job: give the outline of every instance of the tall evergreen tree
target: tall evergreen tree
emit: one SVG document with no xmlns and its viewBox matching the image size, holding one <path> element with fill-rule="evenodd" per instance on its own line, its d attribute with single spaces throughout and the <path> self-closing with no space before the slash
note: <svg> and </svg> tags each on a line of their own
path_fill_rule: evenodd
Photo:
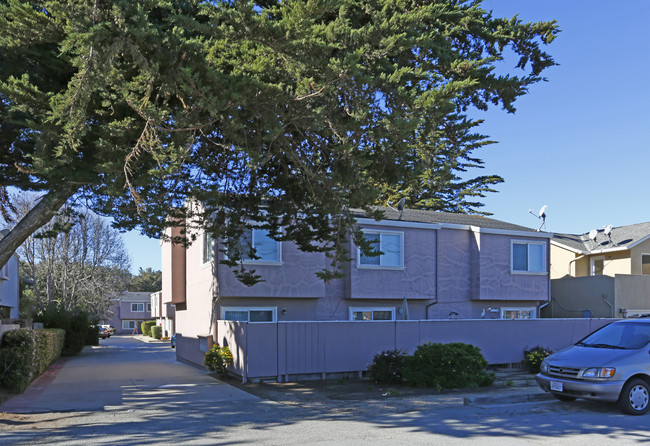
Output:
<svg viewBox="0 0 650 446">
<path fill-rule="evenodd" d="M 326 251 L 335 265 L 344 257 L 347 235 L 361 238 L 348 209 L 407 195 L 414 205 L 474 213 L 481 204 L 475 200 L 501 179 L 493 175 L 463 180 L 458 173 L 482 163 L 470 153 L 487 142 L 466 113 L 469 108 L 485 109 L 490 104 L 514 112 L 514 104 L 554 61 L 541 47 L 553 40 L 558 31 L 555 22 L 523 23 L 516 18 L 498 18 L 481 8 L 480 1 L 444 0 L 405 0 L 173 1 L 35 1 L 1 0 L 0 5 L 0 190 L 10 186 L 44 193 L 39 203 L 0 243 L 0 265 L 33 232 L 52 218 L 63 204 L 72 199 L 83 200 L 96 212 L 113 216 L 121 228 L 141 227 L 148 235 L 159 236 L 163 228 L 181 219 L 203 226 L 226 241 L 233 266 L 238 262 L 236 247 L 246 225 L 261 221 L 276 239 L 295 240 L 302 249 Z M 521 75 L 497 74 L 494 69 L 506 50 L 515 54 Z M 12 206 L 0 192 L 0 210 Z M 187 200 L 201 202 L 202 206 L 186 206 Z"/>
</svg>

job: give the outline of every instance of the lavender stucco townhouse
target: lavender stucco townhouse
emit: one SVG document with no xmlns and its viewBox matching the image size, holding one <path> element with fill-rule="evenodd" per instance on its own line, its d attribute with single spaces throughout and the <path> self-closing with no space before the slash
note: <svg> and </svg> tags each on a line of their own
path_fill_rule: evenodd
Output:
<svg viewBox="0 0 650 446">
<path fill-rule="evenodd" d="M 530 319 L 539 317 L 540 310 L 550 299 L 549 262 L 549 240 L 551 234 L 481 216 L 405 209 L 402 213 L 390 208 L 379 208 L 385 213 L 382 221 L 367 218 L 360 210 L 356 216 L 365 234 L 383 254 L 377 257 L 366 257 L 350 242 L 351 261 L 345 266 L 343 279 L 325 283 L 314 275 L 325 267 L 328 259 L 322 254 L 300 252 L 294 243 L 273 241 L 262 229 L 252 229 L 249 235 L 261 259 L 244 262 L 265 280 L 251 287 L 241 284 L 228 267 L 217 262 L 221 255 L 219 244 L 204 233 L 189 248 L 163 242 L 163 301 L 175 304 L 175 324 L 179 339 L 177 355 L 181 359 L 201 364 L 202 354 L 212 342 L 217 342 L 217 321 L 222 320 L 255 323 L 280 323 L 294 321 L 377 321 L 451 319 Z"/>
</svg>

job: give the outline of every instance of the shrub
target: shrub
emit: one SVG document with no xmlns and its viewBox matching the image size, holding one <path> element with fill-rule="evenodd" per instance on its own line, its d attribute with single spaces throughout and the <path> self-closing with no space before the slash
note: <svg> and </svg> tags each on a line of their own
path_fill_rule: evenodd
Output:
<svg viewBox="0 0 650 446">
<path fill-rule="evenodd" d="M 542 361 L 547 357 L 553 353 L 553 351 L 549 349 L 539 346 L 537 346 L 529 350 L 524 350 L 524 359 L 522 362 L 523 367 L 527 369 L 530 373 L 539 373 Z"/>
<path fill-rule="evenodd" d="M 6 331 L 3 336 L 0 345 L 0 367 L 1 381 L 3 385 L 12 391 L 17 392 L 22 392 L 33 379 L 34 367 L 34 348 L 35 339 L 33 330 L 24 329 Z"/>
<path fill-rule="evenodd" d="M 233 357 L 231 352 L 227 346 L 221 347 L 216 343 L 204 356 L 204 363 L 208 368 L 210 370 L 218 373 L 224 377 L 226 376 L 226 366 L 233 362 Z"/>
<path fill-rule="evenodd" d="M 63 357 L 78 354 L 86 343 L 88 330 L 92 330 L 87 316 L 85 312 L 70 313 L 58 308 L 49 308 L 36 316 L 36 321 L 43 322 L 45 328 L 59 328 L 65 330 L 65 340 L 62 352 Z"/>
<path fill-rule="evenodd" d="M 5 333 L 0 344 L 0 382 L 11 391 L 18 392 L 24 391 L 31 381 L 42 374 L 60 355 L 63 347 L 65 334 L 64 330 L 40 330 L 20 329 L 18 330 L 11 330 Z"/>
<path fill-rule="evenodd" d="M 368 368 L 369 377 L 376 383 L 383 384 L 399 384 L 403 382 L 402 372 L 405 364 L 405 352 L 399 349 L 394 350 L 388 350 L 376 355 Z"/>
<path fill-rule="evenodd" d="M 154 320 L 150 320 L 148 321 L 143 321 L 141 325 L 142 334 L 146 336 L 152 336 L 151 332 L 151 328 L 156 325 L 156 321 Z"/>
<path fill-rule="evenodd" d="M 480 349 L 472 345 L 461 343 L 442 344 L 438 343 L 427 343 L 418 347 L 412 356 L 406 356 L 403 374 L 404 378 L 410 385 L 420 387 L 433 387 L 439 389 L 462 388 L 473 388 L 491 385 L 495 378 L 494 374 L 484 371 L 488 364 L 480 352 Z"/>
<path fill-rule="evenodd" d="M 162 337 L 162 327 L 160 326 L 154 325 L 156 326 L 152 326 L 150 330 L 151 334 L 151 338 L 152 337 L 156 339 L 161 339 Z"/>
<path fill-rule="evenodd" d="M 98 346 L 99 344 L 99 334 L 98 327 L 96 326 L 91 326 L 91 327 L 86 333 L 85 345 Z"/>
<path fill-rule="evenodd" d="M 53 364 L 61 355 L 65 340 L 65 331 L 62 329 L 43 329 L 34 331 L 35 339 L 34 369 L 35 377 L 39 376 Z"/>
</svg>

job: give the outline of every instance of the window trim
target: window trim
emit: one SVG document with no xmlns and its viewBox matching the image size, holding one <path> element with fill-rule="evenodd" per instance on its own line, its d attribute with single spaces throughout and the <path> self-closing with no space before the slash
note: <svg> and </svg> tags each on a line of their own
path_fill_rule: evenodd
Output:
<svg viewBox="0 0 650 446">
<path fill-rule="evenodd" d="M 143 302 L 131 302 L 131 312 L 133 313 L 138 312 L 145 312 L 145 303 Z M 134 309 L 133 310 L 134 306 L 140 306 L 138 305 L 142 305 L 142 310 Z M 135 307 L 137 308 L 139 307 Z"/>
<path fill-rule="evenodd" d="M 498 310 L 500 310 L 500 320 L 526 320 L 537 319 L 537 308 L 533 306 L 534 307 L 526 307 L 522 306 L 520 307 L 502 307 Z M 531 311 L 531 318 L 527 319 L 523 318 L 514 318 L 516 319 L 505 318 L 503 314 L 507 311 Z"/>
<path fill-rule="evenodd" d="M 221 320 L 225 320 L 225 311 L 233 311 L 248 312 L 248 319 L 247 323 L 277 323 L 277 307 L 256 307 L 234 306 L 225 306 L 221 308 L 220 312 L 221 316 Z M 250 311 L 272 311 L 272 321 L 259 322 L 255 321 L 251 322 L 250 319 Z"/>
<path fill-rule="evenodd" d="M 381 259 L 382 255 L 379 256 L 380 260 L 380 265 L 362 264 L 361 261 L 361 249 L 357 246 L 356 248 L 357 252 L 356 267 L 359 269 L 371 269 L 394 270 L 405 270 L 404 257 L 404 232 L 402 231 L 376 230 L 370 229 L 363 229 L 363 234 L 378 234 L 380 239 L 379 242 L 379 249 L 381 252 L 381 237 L 383 234 L 400 236 L 400 265 L 381 265 Z"/>
<path fill-rule="evenodd" d="M 247 228 L 251 230 L 251 240 L 254 247 L 255 243 L 255 231 L 266 231 L 266 236 L 276 243 L 276 251 L 277 253 L 275 261 L 269 260 L 242 259 L 242 264 L 267 265 L 282 265 L 282 243 L 278 241 L 274 240 L 268 235 L 268 231 L 262 228 Z"/>
<path fill-rule="evenodd" d="M 137 320 L 133 320 L 129 319 L 130 320 L 122 320 L 122 329 L 125 330 L 132 330 L 136 328 L 137 328 Z M 133 327 L 127 326 L 125 326 L 125 323 L 131 323 L 129 322 L 133 322 Z"/>
<path fill-rule="evenodd" d="M 543 242 L 532 241 L 526 240 L 519 240 L 512 239 L 510 242 L 510 270 L 511 274 L 540 275 L 548 275 L 548 247 L 547 243 Z M 542 252 L 543 257 L 542 261 L 543 265 L 543 271 L 530 271 L 529 261 L 530 255 L 528 251 L 528 247 L 531 245 L 537 245 L 543 247 Z M 514 244 L 519 244 L 527 246 L 527 270 L 514 270 Z"/>
<path fill-rule="evenodd" d="M 641 253 L 640 271 L 641 275 L 650 275 L 650 274 L 644 274 L 643 271 L 643 257 L 646 256 L 650 258 L 650 253 Z"/>
<path fill-rule="evenodd" d="M 396 321 L 396 312 L 395 307 L 378 307 L 375 306 L 371 307 L 349 307 L 349 320 L 353 322 L 379 322 Z M 369 312 L 373 313 L 373 319 L 368 321 L 362 320 L 354 320 L 352 315 L 356 312 Z M 374 320 L 374 311 L 390 311 L 392 319 L 388 320 Z"/>
<path fill-rule="evenodd" d="M 602 260 L 603 264 L 603 269 L 602 274 L 601 274 L 597 276 L 604 275 L 605 275 L 605 259 L 606 259 L 604 255 L 600 255 L 598 256 L 594 256 L 590 257 L 590 264 L 589 275 L 592 276 L 596 276 L 595 271 L 595 265 L 596 261 L 598 261 Z"/>
<path fill-rule="evenodd" d="M 214 240 L 211 234 L 205 231 L 204 230 L 201 240 L 202 240 L 201 249 L 201 266 L 204 267 L 211 264 L 214 259 Z M 208 240 L 210 240 L 210 249 L 207 251 L 206 246 Z"/>
</svg>

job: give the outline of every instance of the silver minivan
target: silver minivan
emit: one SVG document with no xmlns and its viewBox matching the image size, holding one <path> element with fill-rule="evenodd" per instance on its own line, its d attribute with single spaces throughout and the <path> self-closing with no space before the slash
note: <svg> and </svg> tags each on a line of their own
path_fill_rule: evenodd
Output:
<svg viewBox="0 0 650 446">
<path fill-rule="evenodd" d="M 581 398 L 617 402 L 619 409 L 625 413 L 635 415 L 645 414 L 650 407 L 650 319 L 626 319 L 609 324 L 594 332 L 575 344 L 549 356 L 541 363 L 541 371 L 535 378 L 542 389 L 553 394 L 558 400 L 569 401 Z"/>
</svg>

